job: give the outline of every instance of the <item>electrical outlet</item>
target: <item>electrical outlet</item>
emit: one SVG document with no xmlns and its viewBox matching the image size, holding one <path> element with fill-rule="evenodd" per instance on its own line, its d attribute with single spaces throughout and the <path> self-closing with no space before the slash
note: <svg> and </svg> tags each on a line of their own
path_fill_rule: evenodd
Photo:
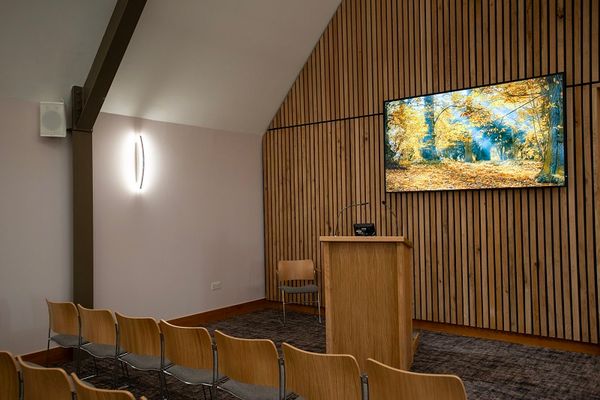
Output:
<svg viewBox="0 0 600 400">
<path fill-rule="evenodd" d="M 220 281 L 215 281 L 211 283 L 211 290 L 220 290 L 222 287 L 222 282 Z"/>
</svg>

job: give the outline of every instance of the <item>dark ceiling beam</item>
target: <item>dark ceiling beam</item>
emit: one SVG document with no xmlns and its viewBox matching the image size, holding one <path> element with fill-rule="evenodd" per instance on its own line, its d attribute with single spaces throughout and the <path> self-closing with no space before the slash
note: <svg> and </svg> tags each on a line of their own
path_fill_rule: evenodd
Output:
<svg viewBox="0 0 600 400">
<path fill-rule="evenodd" d="M 83 88 L 75 85 L 72 89 L 71 141 L 72 149 L 73 193 L 73 301 L 87 307 L 93 308 L 94 286 L 93 194 L 92 131 L 106 96 L 115 76 L 146 3 L 146 0 L 118 0 Z"/>
<path fill-rule="evenodd" d="M 116 5 L 83 88 L 83 106 L 72 129 L 84 131 L 91 131 L 98 116 L 106 96 L 115 76 L 145 6 L 147 0 L 119 0 Z"/>
</svg>

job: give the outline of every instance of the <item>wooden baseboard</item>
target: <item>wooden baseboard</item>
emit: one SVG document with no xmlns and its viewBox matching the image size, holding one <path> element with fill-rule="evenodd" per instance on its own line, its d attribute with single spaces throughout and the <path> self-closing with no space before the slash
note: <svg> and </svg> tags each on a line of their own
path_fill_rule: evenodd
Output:
<svg viewBox="0 0 600 400">
<path fill-rule="evenodd" d="M 263 298 L 258 300 L 252 301 L 218 309 L 185 316 L 169 320 L 168 322 L 180 326 L 191 327 L 204 325 L 243 314 L 246 314 L 265 309 L 270 307 L 269 302 Z"/>
<path fill-rule="evenodd" d="M 506 342 L 573 352 L 577 352 L 595 355 L 600 355 L 600 345 L 553 338 L 522 334 L 479 328 L 419 320 L 413 320 L 413 329 L 418 329 L 437 332 L 447 333 L 455 335 L 502 341 Z M 296 304 L 286 304 L 286 308 L 293 312 L 307 313 L 311 314 L 315 312 L 315 308 L 313 307 Z M 281 309 L 281 302 L 271 301 L 266 300 L 269 308 Z M 323 307 L 321 315 L 325 315 Z M 415 344 L 418 346 L 418 339 Z"/>
<path fill-rule="evenodd" d="M 512 343 L 549 348 L 558 350 L 585 353 L 595 355 L 600 355 L 600 345 L 529 335 L 486 329 L 419 320 L 413 320 L 413 328 L 423 330 L 446 333 L 456 335 L 503 341 Z M 239 315 L 250 313 L 265 309 L 281 309 L 281 303 L 264 299 L 257 300 L 209 311 L 181 317 L 169 320 L 170 323 L 181 326 L 200 326 L 212 323 Z M 50 349 L 48 356 L 48 364 L 53 364 L 73 360 L 73 350 L 58 347 Z M 46 349 L 22 355 L 23 359 L 43 366 L 46 359 Z M 311 314 L 315 314 L 315 307 L 298 304 L 286 304 L 286 308 L 291 312 L 295 312 Z M 326 315 L 323 306 L 321 315 Z M 418 346 L 418 339 L 413 344 Z"/>
<path fill-rule="evenodd" d="M 48 358 L 47 360 L 49 365 L 64 362 L 69 361 L 73 359 L 73 349 L 68 349 L 59 347 L 55 347 L 50 349 L 48 353 Z M 45 365 L 46 361 L 46 349 L 39 351 L 21 355 L 24 361 L 31 362 L 40 365 Z"/>
<path fill-rule="evenodd" d="M 177 318 L 169 320 L 169 322 L 179 326 L 184 326 L 189 327 L 205 325 L 211 323 L 238 315 L 249 313 L 272 307 L 267 300 L 263 299 L 257 300 L 218 309 Z M 58 347 L 51 348 L 48 354 L 48 364 L 54 364 L 69 361 L 73 359 L 73 349 L 68 349 Z M 24 361 L 32 362 L 40 365 L 44 365 L 46 361 L 46 349 L 22 355 Z"/>
<path fill-rule="evenodd" d="M 446 333 L 455 335 L 502 341 L 530 346 L 543 347 L 557 350 L 584 353 L 595 355 L 600 355 L 600 345 L 553 338 L 530 335 L 487 329 L 471 327 L 442 323 L 419 320 L 413 320 L 413 328 L 422 330 Z"/>
</svg>

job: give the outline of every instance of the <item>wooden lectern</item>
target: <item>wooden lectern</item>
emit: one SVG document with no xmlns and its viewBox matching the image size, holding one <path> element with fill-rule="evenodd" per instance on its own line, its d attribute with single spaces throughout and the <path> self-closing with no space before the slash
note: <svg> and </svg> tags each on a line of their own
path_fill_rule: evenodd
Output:
<svg viewBox="0 0 600 400">
<path fill-rule="evenodd" d="M 371 358 L 397 368 L 409 370 L 413 360 L 412 291 L 411 243 L 403 237 L 347 237 L 325 236 L 320 238 L 323 252 L 323 264 L 326 310 L 326 353 L 354 355 L 364 372 L 367 358 Z"/>
</svg>

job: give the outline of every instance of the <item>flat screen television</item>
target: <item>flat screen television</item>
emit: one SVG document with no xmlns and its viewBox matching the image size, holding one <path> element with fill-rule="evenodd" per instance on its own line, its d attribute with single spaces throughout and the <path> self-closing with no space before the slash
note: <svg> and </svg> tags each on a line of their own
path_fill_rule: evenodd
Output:
<svg viewBox="0 0 600 400">
<path fill-rule="evenodd" d="M 386 192 L 401 192 L 559 186 L 565 185 L 564 75 L 560 73 L 530 79 L 423 96 L 386 101 L 384 105 L 385 112 L 384 135 L 385 182 Z"/>
</svg>

